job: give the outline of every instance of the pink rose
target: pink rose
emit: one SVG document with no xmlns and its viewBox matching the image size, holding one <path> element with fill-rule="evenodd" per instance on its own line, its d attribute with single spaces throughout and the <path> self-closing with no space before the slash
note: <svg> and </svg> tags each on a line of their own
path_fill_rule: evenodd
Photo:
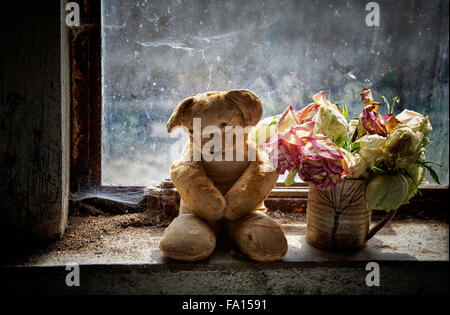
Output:
<svg viewBox="0 0 450 315">
<path fill-rule="evenodd" d="M 292 106 L 286 109 L 276 126 L 276 133 L 261 146 L 268 154 L 270 160 L 275 169 L 278 174 L 283 174 L 288 171 L 296 170 L 301 179 L 319 189 L 330 189 L 336 186 L 340 181 L 342 176 L 349 173 L 349 171 L 354 165 L 351 153 L 341 149 L 324 135 L 320 134 L 313 134 L 315 123 L 313 119 L 314 115 L 319 111 L 320 107 L 327 107 L 340 111 L 336 104 L 332 104 L 326 99 L 323 91 L 322 91 L 313 96 L 314 102 L 296 113 Z"/>
<path fill-rule="evenodd" d="M 278 139 L 278 143 L 274 149 L 270 151 L 268 155 L 271 162 L 274 166 L 278 174 L 283 174 L 287 171 L 290 171 L 299 166 L 299 152 L 297 146 L 285 142 L 282 138 Z"/>
<path fill-rule="evenodd" d="M 296 168 L 301 179 L 319 189 L 329 189 L 335 187 L 340 181 L 343 174 L 347 173 L 349 166 L 344 156 L 347 152 L 339 148 L 324 135 L 313 135 L 314 122 L 310 122 L 294 126 L 289 130 L 282 134 L 275 134 L 263 147 L 268 151 L 269 159 L 274 166 L 278 174 L 283 174 Z"/>
<path fill-rule="evenodd" d="M 344 158 L 339 148 L 333 143 L 325 137 L 317 137 L 311 138 L 302 148 L 300 156 L 300 161 L 298 169 L 299 178 L 318 189 L 330 189 L 334 187 L 339 183 L 344 172 L 343 164 Z"/>
<path fill-rule="evenodd" d="M 312 135 L 314 126 L 314 122 L 310 122 L 299 125 L 295 125 L 288 130 L 287 132 L 274 134 L 262 147 L 264 149 L 268 152 L 269 159 L 275 168 L 278 174 L 284 174 L 286 170 L 291 171 L 299 166 L 300 152 L 301 148 Z"/>
</svg>

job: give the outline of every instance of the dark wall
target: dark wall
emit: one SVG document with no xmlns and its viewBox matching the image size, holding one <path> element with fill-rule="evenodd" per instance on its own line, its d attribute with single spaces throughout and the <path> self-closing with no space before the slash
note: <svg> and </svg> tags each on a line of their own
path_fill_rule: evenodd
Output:
<svg viewBox="0 0 450 315">
<path fill-rule="evenodd" d="M 19 1 L 9 1 L 3 4 L 1 11 L 0 82 L 0 230 L 10 235 L 22 237 L 31 235 L 41 238 L 54 238 L 63 234 L 67 216 L 68 172 L 68 123 L 68 106 L 66 94 L 68 79 L 67 71 L 66 44 L 65 37 L 66 27 L 61 23 L 62 1 L 44 1 L 34 0 L 25 2 Z"/>
</svg>

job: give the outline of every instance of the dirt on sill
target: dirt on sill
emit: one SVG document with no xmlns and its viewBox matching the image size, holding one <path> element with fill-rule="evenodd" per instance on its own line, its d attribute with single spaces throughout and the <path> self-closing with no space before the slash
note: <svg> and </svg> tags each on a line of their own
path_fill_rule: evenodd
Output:
<svg viewBox="0 0 450 315">
<path fill-rule="evenodd" d="M 130 230 L 137 229 L 144 227 L 152 227 L 148 230 L 149 236 L 156 236 L 161 234 L 165 227 L 169 225 L 173 218 L 173 216 L 162 215 L 161 213 L 144 212 L 140 213 L 118 214 L 111 214 L 96 211 L 91 215 L 71 215 L 63 238 L 40 249 L 40 252 L 61 251 L 74 251 L 91 246 L 95 247 L 99 245 L 105 235 L 109 235 L 118 234 L 126 229 Z M 290 225 L 301 222 L 305 222 L 307 215 L 303 212 L 283 212 L 278 210 L 276 211 L 267 211 L 267 214 L 278 221 L 281 225 Z M 399 211 L 392 221 L 418 218 L 421 219 L 436 219 L 435 217 L 431 218 L 425 214 L 418 214 L 403 213 Z M 372 221 L 382 220 L 386 212 L 379 211 L 373 212 Z"/>
<path fill-rule="evenodd" d="M 48 245 L 41 249 L 41 253 L 53 251 L 74 251 L 89 247 L 96 247 L 101 243 L 105 235 L 119 234 L 126 229 L 129 232 L 133 230 L 139 231 L 144 227 L 152 227 L 148 229 L 149 236 L 155 236 L 160 235 L 165 228 L 171 223 L 172 218 L 161 218 L 157 216 L 152 216 L 147 213 L 132 213 L 115 215 L 108 214 L 81 216 L 74 215 L 69 218 L 69 222 L 64 235 L 60 240 Z M 274 212 L 268 212 L 268 215 L 278 220 L 282 224 L 291 224 L 305 221 L 305 213 L 284 213 L 280 211 Z"/>
<path fill-rule="evenodd" d="M 124 236 L 128 243 L 134 246 L 132 240 L 138 240 L 143 238 L 144 232 L 145 238 L 151 242 L 156 242 L 174 217 L 173 213 L 167 213 L 163 211 L 151 211 L 121 214 L 106 213 L 95 207 L 91 206 L 73 212 L 68 221 L 68 225 L 62 238 L 53 242 L 44 244 L 28 244 L 24 246 L 16 246 L 9 252 L 10 256 L 1 264 L 19 263 L 27 260 L 27 257 L 54 252 L 69 252 L 86 251 L 93 252 L 99 255 L 120 254 L 115 252 L 120 249 L 111 246 L 111 242 L 121 242 Z M 445 208 L 435 213 L 425 211 L 403 212 L 399 210 L 392 221 L 409 220 L 432 220 L 448 223 Z M 269 216 L 277 220 L 289 230 L 291 226 L 295 226 L 306 221 L 306 212 L 283 212 L 277 209 L 276 211 L 266 211 Z M 373 223 L 380 220 L 386 215 L 384 211 L 374 211 L 372 218 Z M 157 248 L 158 244 L 151 245 Z"/>
</svg>

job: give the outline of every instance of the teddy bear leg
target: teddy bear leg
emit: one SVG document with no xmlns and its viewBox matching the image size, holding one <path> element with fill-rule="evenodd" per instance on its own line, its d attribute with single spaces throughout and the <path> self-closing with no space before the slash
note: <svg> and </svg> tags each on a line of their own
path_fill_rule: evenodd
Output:
<svg viewBox="0 0 450 315">
<path fill-rule="evenodd" d="M 196 261 L 206 258 L 212 254 L 216 245 L 216 235 L 217 231 L 216 227 L 209 224 L 204 220 L 191 213 L 186 214 L 182 214 L 174 219 L 164 232 L 160 244 L 160 249 L 164 255 L 173 259 L 187 261 Z"/>
<path fill-rule="evenodd" d="M 231 220 L 226 222 L 227 230 L 230 235 L 240 248 L 242 252 L 252 259 L 261 262 L 272 262 L 281 259 L 286 253 L 288 249 L 288 246 L 286 238 L 278 222 L 259 211 L 254 211 L 237 220 Z"/>
</svg>

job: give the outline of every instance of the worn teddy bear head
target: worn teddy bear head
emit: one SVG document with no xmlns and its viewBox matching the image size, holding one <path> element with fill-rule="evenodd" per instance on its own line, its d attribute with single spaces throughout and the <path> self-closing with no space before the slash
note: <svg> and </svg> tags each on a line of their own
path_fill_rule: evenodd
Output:
<svg viewBox="0 0 450 315">
<path fill-rule="evenodd" d="M 261 118 L 263 110 L 261 101 L 255 94 L 247 90 L 234 90 L 230 91 L 214 91 L 201 94 L 187 98 L 180 102 L 174 111 L 167 124 L 167 129 L 170 133 L 174 127 L 183 126 L 187 128 L 192 132 L 194 118 L 201 118 L 202 129 L 208 126 L 216 126 L 222 128 L 226 126 L 241 126 L 243 127 L 256 125 Z"/>
</svg>

